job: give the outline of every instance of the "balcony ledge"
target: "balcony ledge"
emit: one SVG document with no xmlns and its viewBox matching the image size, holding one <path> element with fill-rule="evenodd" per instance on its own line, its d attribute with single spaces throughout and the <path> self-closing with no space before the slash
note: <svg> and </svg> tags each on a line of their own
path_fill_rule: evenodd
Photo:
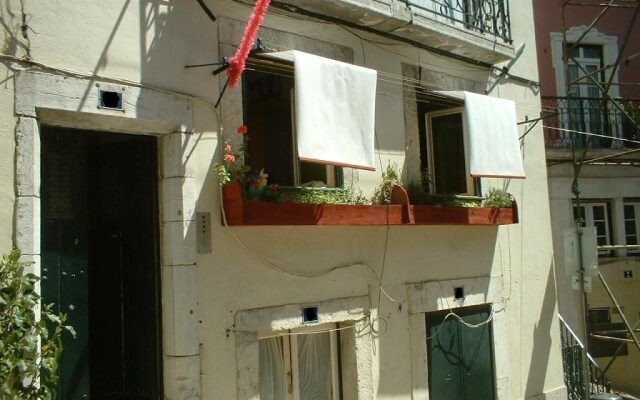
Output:
<svg viewBox="0 0 640 400">
<path fill-rule="evenodd" d="M 337 18 L 378 31 L 413 40 L 419 43 L 492 64 L 515 58 L 515 51 L 513 45 L 496 36 L 489 34 L 483 34 L 455 26 L 454 24 L 437 19 L 432 13 L 423 9 L 407 5 L 404 1 L 396 0 L 283 0 L 279 3 L 296 6 L 308 11 Z"/>
</svg>

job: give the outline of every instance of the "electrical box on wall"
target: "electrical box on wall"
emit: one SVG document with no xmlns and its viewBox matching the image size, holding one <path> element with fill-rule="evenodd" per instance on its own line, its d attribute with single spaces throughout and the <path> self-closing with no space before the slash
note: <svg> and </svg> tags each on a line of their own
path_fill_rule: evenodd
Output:
<svg viewBox="0 0 640 400">
<path fill-rule="evenodd" d="M 579 274 L 580 268 L 579 245 L 578 241 L 580 237 L 582 241 L 582 265 L 584 268 L 586 277 L 593 277 L 597 276 L 598 270 L 598 260 L 596 227 L 580 227 L 580 235 L 577 235 L 575 228 L 569 228 L 564 231 L 564 254 L 565 274 L 568 276 L 574 276 Z"/>
<path fill-rule="evenodd" d="M 211 217 L 210 213 L 206 212 L 196 212 L 196 233 L 197 253 L 211 253 L 212 242 L 211 241 Z"/>
</svg>

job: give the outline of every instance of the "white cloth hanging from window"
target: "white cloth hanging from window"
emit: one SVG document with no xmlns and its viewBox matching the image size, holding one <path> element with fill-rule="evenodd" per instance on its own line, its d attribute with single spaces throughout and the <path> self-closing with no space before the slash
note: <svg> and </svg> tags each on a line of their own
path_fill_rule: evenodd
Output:
<svg viewBox="0 0 640 400">
<path fill-rule="evenodd" d="M 378 71 L 293 50 L 284 52 L 268 53 L 264 56 L 294 62 L 297 152 L 300 160 L 311 162 L 351 167 L 375 171 L 374 147 L 375 107 L 377 72 Z"/>
<path fill-rule="evenodd" d="M 464 112 L 465 128 L 468 146 L 469 171 L 471 176 L 484 177 L 526 178 L 519 146 L 515 103 L 512 101 L 468 92 L 464 92 L 464 99 L 465 105 Z"/>
</svg>

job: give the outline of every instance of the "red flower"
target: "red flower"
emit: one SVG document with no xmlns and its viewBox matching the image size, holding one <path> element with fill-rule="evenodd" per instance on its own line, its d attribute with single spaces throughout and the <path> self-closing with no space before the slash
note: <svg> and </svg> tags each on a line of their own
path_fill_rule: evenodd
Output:
<svg viewBox="0 0 640 400">
<path fill-rule="evenodd" d="M 225 162 L 234 163 L 235 161 L 235 156 L 231 154 L 225 154 L 224 156 L 224 160 Z"/>
<path fill-rule="evenodd" d="M 231 152 L 231 149 L 232 151 L 231 145 L 227 144 L 224 149 L 225 152 Z"/>
<path fill-rule="evenodd" d="M 238 134 L 245 135 L 248 131 L 248 130 L 247 126 L 243 125 L 241 125 L 236 128 Z"/>
</svg>

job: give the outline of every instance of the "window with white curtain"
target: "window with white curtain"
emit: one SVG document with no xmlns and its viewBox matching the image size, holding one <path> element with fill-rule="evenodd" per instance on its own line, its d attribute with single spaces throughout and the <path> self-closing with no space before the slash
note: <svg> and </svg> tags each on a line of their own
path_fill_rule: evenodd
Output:
<svg viewBox="0 0 640 400">
<path fill-rule="evenodd" d="M 294 330 L 278 336 L 264 337 L 259 340 L 259 370 L 260 400 L 340 400 L 339 336 L 337 330 L 330 330 L 337 326 L 333 324 L 329 326 L 316 327 L 312 330 Z"/>
</svg>

